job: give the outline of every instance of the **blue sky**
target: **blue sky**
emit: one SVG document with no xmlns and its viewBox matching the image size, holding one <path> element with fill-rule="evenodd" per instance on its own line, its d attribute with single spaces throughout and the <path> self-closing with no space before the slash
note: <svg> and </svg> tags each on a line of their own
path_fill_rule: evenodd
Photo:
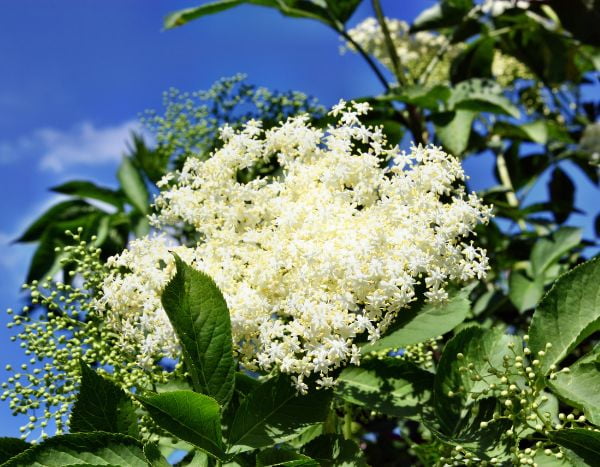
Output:
<svg viewBox="0 0 600 467">
<path fill-rule="evenodd" d="M 39 212 L 59 198 L 48 192 L 48 188 L 75 177 L 92 179 L 99 183 L 114 184 L 114 174 L 129 131 L 135 127 L 138 114 L 148 108 L 160 108 L 162 92 L 172 86 L 188 91 L 208 88 L 218 78 L 242 72 L 248 74 L 248 82 L 280 90 L 296 89 L 316 97 L 327 106 L 343 98 L 347 99 L 381 92 L 381 88 L 370 69 L 354 54 L 339 55 L 340 41 L 333 31 L 314 21 L 288 19 L 267 8 L 243 6 L 172 31 L 161 31 L 163 17 L 172 10 L 192 6 L 196 2 L 173 0 L 3 0 L 0 18 L 0 58 L 3 64 L 0 79 L 0 207 L 3 221 L 0 226 L 0 310 L 19 305 L 18 289 L 24 277 L 32 248 L 9 243 Z M 381 0 L 388 16 L 412 20 L 417 13 L 435 3 L 431 0 Z M 1 363 L 19 364 L 24 358 L 18 346 L 10 343 L 5 327 L 6 313 L 0 314 Z M 17 436 L 20 422 L 12 418 L 6 402 L 0 404 L 0 436 Z M 468 167 L 476 187 L 491 186 L 490 171 L 475 168 L 483 161 L 475 158 Z M 350 24 L 371 15 L 370 2 L 364 2 Z M 598 192 L 587 187 L 581 202 L 589 205 Z M 5 375 L 0 366 L 0 380 Z"/>
</svg>

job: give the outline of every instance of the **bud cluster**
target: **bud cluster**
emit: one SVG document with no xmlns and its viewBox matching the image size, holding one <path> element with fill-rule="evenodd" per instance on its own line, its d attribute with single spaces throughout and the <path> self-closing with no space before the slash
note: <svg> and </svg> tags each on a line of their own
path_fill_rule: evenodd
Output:
<svg viewBox="0 0 600 467">
<path fill-rule="evenodd" d="M 14 313 L 13 309 L 6 310 L 14 319 L 6 326 L 10 329 L 19 328 L 19 333 L 10 337 L 13 342 L 17 341 L 29 360 L 13 370 L 12 365 L 6 365 L 5 369 L 10 375 L 1 385 L 3 390 L 0 399 L 10 401 L 9 406 L 14 415 L 29 415 L 27 422 L 20 429 L 23 438 L 46 438 L 51 434 L 61 434 L 66 430 L 70 406 L 75 401 L 80 380 L 80 362 L 99 365 L 99 372 L 124 388 L 146 387 L 166 381 L 171 375 L 157 364 L 151 373 L 144 371 L 134 362 L 128 361 L 115 344 L 116 335 L 102 324 L 104 320 L 94 303 L 103 279 L 107 273 L 106 266 L 100 261 L 100 250 L 93 245 L 81 240 L 81 228 L 75 233 L 67 232 L 72 237 L 74 244 L 57 250 L 63 257 L 63 265 L 68 267 L 73 283 L 59 282 L 48 276 L 43 282 L 35 280 L 22 286 L 29 291 L 30 305 L 23 308 L 21 313 Z"/>
<path fill-rule="evenodd" d="M 474 384 L 471 389 L 466 389 L 462 386 L 446 394 L 450 397 L 462 397 L 466 400 L 475 401 L 479 399 L 494 397 L 499 403 L 491 419 L 480 422 L 480 429 L 486 429 L 499 420 L 508 420 L 512 423 L 502 434 L 502 442 L 510 447 L 513 465 L 537 465 L 536 456 L 545 455 L 561 460 L 565 454 L 561 448 L 547 438 L 552 431 L 573 427 L 588 428 L 585 417 L 576 410 L 568 414 L 558 413 L 558 403 L 555 397 L 544 390 L 539 369 L 553 343 L 547 342 L 544 349 L 534 353 L 527 345 L 529 335 L 523 336 L 524 345 L 520 348 L 512 341 L 507 344 L 507 351 L 503 357 L 501 369 L 495 366 L 488 360 L 489 365 L 481 372 L 472 362 L 459 367 L 459 372 L 468 377 Z M 502 465 L 507 459 L 492 458 L 487 460 L 477 458 L 474 454 L 459 446 L 454 446 L 451 453 L 441 459 L 441 465 Z M 559 372 L 569 372 L 568 367 L 558 370 L 556 365 L 551 365 L 548 377 L 554 380 Z M 466 360 L 462 353 L 458 353 L 456 357 L 460 361 Z"/>
</svg>

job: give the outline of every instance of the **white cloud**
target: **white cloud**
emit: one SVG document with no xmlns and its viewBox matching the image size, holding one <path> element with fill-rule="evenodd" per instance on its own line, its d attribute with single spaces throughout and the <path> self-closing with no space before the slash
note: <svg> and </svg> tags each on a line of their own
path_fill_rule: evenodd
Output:
<svg viewBox="0 0 600 467">
<path fill-rule="evenodd" d="M 125 143 L 129 139 L 131 131 L 141 131 L 140 124 L 135 120 L 129 120 L 113 126 L 98 127 L 89 122 L 82 122 L 67 130 L 60 130 L 52 128 L 41 128 L 12 142 L 0 141 L 0 163 L 9 163 L 17 161 L 21 161 L 25 158 L 35 158 L 39 160 L 39 168 L 56 172 L 61 172 L 69 167 L 87 165 L 97 165 L 118 162 L 122 157 L 126 147 Z"/>
</svg>

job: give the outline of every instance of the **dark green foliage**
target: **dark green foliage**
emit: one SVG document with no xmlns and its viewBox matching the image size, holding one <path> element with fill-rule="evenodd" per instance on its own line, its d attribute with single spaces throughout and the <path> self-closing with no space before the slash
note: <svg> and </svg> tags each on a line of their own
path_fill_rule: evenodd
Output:
<svg viewBox="0 0 600 467">
<path fill-rule="evenodd" d="M 10 467 L 34 465 L 42 465 L 50 467 L 64 467 L 76 465 L 113 465 L 125 467 L 147 467 L 147 462 L 142 450 L 141 444 L 135 439 L 125 435 L 97 432 L 91 433 L 81 433 L 62 435 L 53 437 L 24 451 L 3 464 L 3 467 Z"/>
<path fill-rule="evenodd" d="M 309 426 L 325 421 L 332 395 L 330 391 L 323 390 L 313 391 L 306 395 L 298 395 L 289 377 L 281 375 L 272 378 L 261 384 L 248 394 L 237 410 L 226 437 L 231 452 L 234 453 L 279 443 L 298 435 Z"/>
<path fill-rule="evenodd" d="M 100 376 L 81 361 L 82 378 L 78 397 L 72 409 L 69 424 L 70 432 L 90 432 L 97 431 L 126 434 L 134 437 L 138 436 L 138 420 L 130 397 L 120 388 L 113 383 Z"/>
<path fill-rule="evenodd" d="M 231 397 L 234 386 L 235 363 L 233 359 L 230 317 L 226 302 L 213 280 L 205 274 L 192 268 L 176 256 L 177 273 L 165 288 L 162 297 L 163 306 L 181 343 L 185 362 L 190 373 L 195 391 L 212 396 L 220 404 L 225 405 Z"/>
</svg>

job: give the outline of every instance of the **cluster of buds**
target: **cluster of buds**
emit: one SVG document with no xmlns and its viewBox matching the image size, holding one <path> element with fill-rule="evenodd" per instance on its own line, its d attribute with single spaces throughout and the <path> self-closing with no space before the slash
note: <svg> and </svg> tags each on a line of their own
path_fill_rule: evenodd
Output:
<svg viewBox="0 0 600 467">
<path fill-rule="evenodd" d="M 19 314 L 10 309 L 6 311 L 14 318 L 6 325 L 10 329 L 17 328 L 21 332 L 10 337 L 13 342 L 20 341 L 20 346 L 29 360 L 15 369 L 9 364 L 4 368 L 10 374 L 1 385 L 3 390 L 0 400 L 9 400 L 9 407 L 15 416 L 28 416 L 26 423 L 20 427 L 21 438 L 29 438 L 34 442 L 38 439 L 44 439 L 53 434 L 62 434 L 67 430 L 70 407 L 75 401 L 80 380 L 80 362 L 99 365 L 101 373 L 124 388 L 145 387 L 166 382 L 171 374 L 157 364 L 151 374 L 125 358 L 114 344 L 116 336 L 102 324 L 104 319 L 93 305 L 101 283 L 106 273 L 106 266 L 100 261 L 100 251 L 93 243 L 89 244 L 81 239 L 81 229 L 74 233 L 68 232 L 75 243 L 56 251 L 70 267 L 69 275 L 82 286 L 56 281 L 49 277 L 42 281 L 34 281 L 22 287 L 29 291 L 31 306 L 25 306 Z M 102 368 L 112 368 L 110 374 Z"/>
<path fill-rule="evenodd" d="M 455 391 L 449 391 L 447 395 L 453 397 L 461 395 L 474 401 L 480 398 L 495 397 L 500 403 L 490 420 L 480 422 L 479 429 L 487 429 L 491 424 L 500 420 L 510 420 L 510 427 L 503 432 L 503 439 L 511 448 L 512 462 L 516 465 L 537 465 L 536 457 L 543 454 L 559 459 L 564 458 L 564 451 L 547 437 L 553 431 L 565 428 L 587 427 L 586 418 L 576 410 L 570 414 L 558 413 L 558 404 L 554 396 L 544 391 L 544 385 L 540 383 L 540 367 L 548 349 L 552 348 L 552 343 L 546 343 L 545 349 L 534 353 L 527 345 L 529 337 L 523 335 L 524 347 L 517 346 L 512 341 L 507 344 L 508 350 L 502 359 L 502 367 L 498 368 L 488 361 L 489 365 L 483 372 L 472 363 L 459 367 L 459 371 L 467 376 L 474 383 L 472 389 L 467 390 L 462 386 Z M 507 459 L 492 458 L 487 460 L 481 459 L 461 446 L 453 446 L 450 454 L 441 459 L 441 465 L 502 465 Z M 556 365 L 550 365 L 549 379 L 555 379 L 559 372 L 569 372 L 568 368 L 558 370 Z M 466 359 L 461 352 L 456 355 L 459 362 Z"/>
<path fill-rule="evenodd" d="M 402 348 L 394 348 L 371 352 L 364 354 L 362 360 L 376 359 L 381 360 L 389 358 L 400 358 L 404 360 L 409 361 L 423 368 L 428 369 L 433 368 L 435 362 L 434 358 L 437 352 L 439 352 L 442 336 L 438 336 L 413 345 L 408 345 Z"/>
</svg>

